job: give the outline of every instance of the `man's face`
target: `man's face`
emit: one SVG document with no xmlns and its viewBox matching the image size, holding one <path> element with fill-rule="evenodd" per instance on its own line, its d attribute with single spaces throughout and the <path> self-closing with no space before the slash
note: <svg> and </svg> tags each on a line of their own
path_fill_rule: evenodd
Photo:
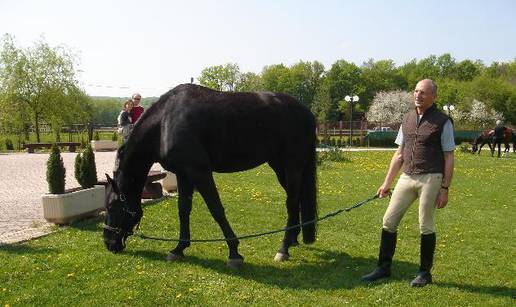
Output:
<svg viewBox="0 0 516 307">
<path fill-rule="evenodd" d="M 135 106 L 139 105 L 141 100 L 141 96 L 136 96 L 134 97 L 133 98 L 134 106 Z"/>
<path fill-rule="evenodd" d="M 414 91 L 415 106 L 421 111 L 426 111 L 434 102 L 436 98 L 432 90 L 432 86 L 431 82 L 426 80 L 421 80 L 423 81 L 418 82 Z"/>
</svg>

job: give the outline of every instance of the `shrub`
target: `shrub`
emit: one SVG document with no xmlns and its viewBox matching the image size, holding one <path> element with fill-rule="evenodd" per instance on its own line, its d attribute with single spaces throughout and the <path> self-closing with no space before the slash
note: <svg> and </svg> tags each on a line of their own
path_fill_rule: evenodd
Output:
<svg viewBox="0 0 516 307">
<path fill-rule="evenodd" d="M 5 143 L 7 151 L 8 150 L 14 150 L 14 147 L 12 142 L 11 139 L 7 139 L 9 138 L 5 139 Z"/>
<path fill-rule="evenodd" d="M 344 155 L 344 152 L 336 148 L 330 148 L 329 150 L 323 151 L 317 153 L 317 165 L 321 165 L 325 162 L 347 162 L 351 161 Z"/>
<path fill-rule="evenodd" d="M 100 140 L 100 136 L 98 131 L 95 131 L 93 136 L 93 140 L 98 141 Z"/>
<path fill-rule="evenodd" d="M 468 143 L 461 143 L 459 146 L 459 151 L 464 153 L 468 153 L 471 152 L 471 148 L 470 150 L 471 145 Z"/>
<path fill-rule="evenodd" d="M 114 142 L 118 141 L 118 134 L 115 130 L 115 132 L 113 132 L 112 137 L 112 141 L 116 141 Z"/>
<path fill-rule="evenodd" d="M 91 188 L 97 183 L 97 179 L 95 157 L 93 151 L 90 145 L 87 145 L 83 152 L 77 155 L 75 161 L 75 177 L 80 185 L 84 188 Z"/>
<path fill-rule="evenodd" d="M 60 152 L 59 148 L 55 143 L 52 147 L 47 163 L 47 167 L 46 178 L 48 183 L 49 189 L 50 194 L 63 194 L 65 190 L 65 179 L 66 171 Z"/>
<path fill-rule="evenodd" d="M 82 148 L 86 148 L 88 146 L 88 142 L 81 136 L 81 141 L 80 139 L 81 147 Z"/>
</svg>

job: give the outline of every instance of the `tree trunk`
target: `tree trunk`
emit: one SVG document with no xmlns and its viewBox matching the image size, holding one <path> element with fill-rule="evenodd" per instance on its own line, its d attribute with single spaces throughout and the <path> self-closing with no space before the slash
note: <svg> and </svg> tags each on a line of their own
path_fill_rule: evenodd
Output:
<svg viewBox="0 0 516 307">
<path fill-rule="evenodd" d="M 93 138 L 93 122 L 89 122 L 91 123 L 88 123 L 88 142 L 92 142 L 91 141 Z"/>
<path fill-rule="evenodd" d="M 40 143 L 40 133 L 39 122 L 39 118 L 37 114 L 35 116 L 35 130 L 36 134 L 37 142 Z"/>
<path fill-rule="evenodd" d="M 27 123 L 23 124 L 23 133 L 26 141 L 29 142 L 30 140 L 30 124 L 25 124 Z"/>
</svg>

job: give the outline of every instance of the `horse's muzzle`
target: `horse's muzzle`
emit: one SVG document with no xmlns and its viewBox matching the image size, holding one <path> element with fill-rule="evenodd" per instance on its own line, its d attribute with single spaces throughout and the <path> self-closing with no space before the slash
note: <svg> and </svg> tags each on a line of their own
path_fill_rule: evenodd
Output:
<svg viewBox="0 0 516 307">
<path fill-rule="evenodd" d="M 104 241 L 106 248 L 110 251 L 114 253 L 117 253 L 125 249 L 125 245 L 123 237 L 122 239 L 116 240 L 113 239 L 109 240 L 105 239 Z"/>
</svg>

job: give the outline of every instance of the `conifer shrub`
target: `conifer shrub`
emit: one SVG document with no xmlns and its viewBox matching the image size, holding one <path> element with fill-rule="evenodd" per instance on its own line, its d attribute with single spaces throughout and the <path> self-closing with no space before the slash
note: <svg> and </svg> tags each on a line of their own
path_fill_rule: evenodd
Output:
<svg viewBox="0 0 516 307">
<path fill-rule="evenodd" d="M 90 145 L 87 145 L 83 152 L 77 155 L 75 161 L 75 177 L 80 185 L 84 189 L 93 187 L 97 182 L 97 178 L 95 158 L 93 151 Z"/>
<path fill-rule="evenodd" d="M 55 144 L 53 144 L 49 158 L 47 162 L 47 167 L 46 178 L 48 183 L 49 189 L 50 194 L 63 194 L 65 191 L 65 180 L 66 170 L 61 156 L 59 147 Z"/>
</svg>

